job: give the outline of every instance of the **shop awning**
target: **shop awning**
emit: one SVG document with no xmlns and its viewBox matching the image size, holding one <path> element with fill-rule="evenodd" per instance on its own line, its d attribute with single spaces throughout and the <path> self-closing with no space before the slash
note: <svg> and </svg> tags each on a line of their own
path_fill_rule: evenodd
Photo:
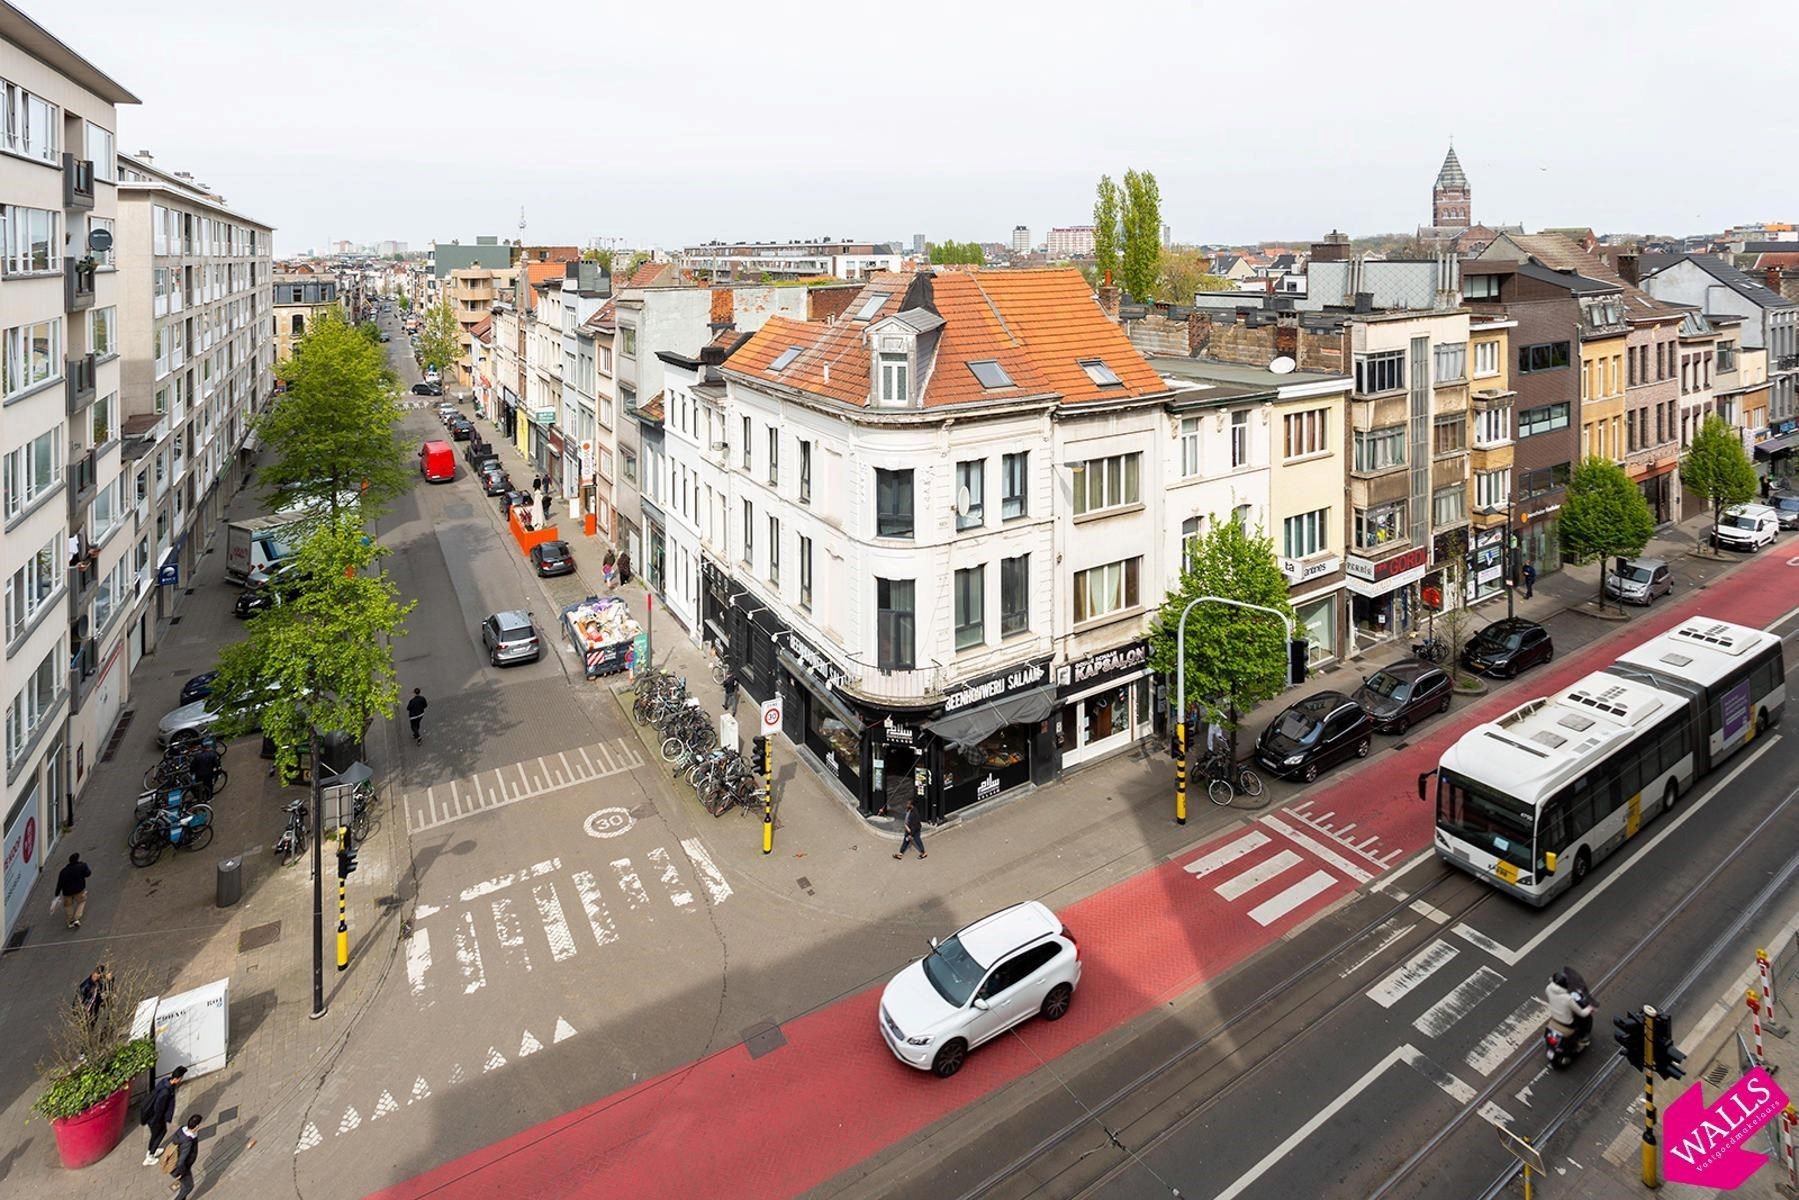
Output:
<svg viewBox="0 0 1799 1200">
<path fill-rule="evenodd" d="M 1757 444 L 1753 447 L 1755 455 L 1769 458 L 1792 451 L 1799 443 L 1799 431 L 1771 438 Z"/>
<path fill-rule="evenodd" d="M 980 704 L 970 709 L 926 723 L 925 728 L 943 742 L 959 748 L 969 748 L 980 744 L 1000 729 L 1017 724 L 1035 723 L 1044 719 L 1053 711 L 1056 703 L 1056 689 L 1052 686 L 1046 686 Z"/>
</svg>

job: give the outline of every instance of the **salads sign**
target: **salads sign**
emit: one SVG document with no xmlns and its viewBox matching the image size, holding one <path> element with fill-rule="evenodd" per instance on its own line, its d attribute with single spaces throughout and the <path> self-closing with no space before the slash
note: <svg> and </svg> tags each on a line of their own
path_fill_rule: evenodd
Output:
<svg viewBox="0 0 1799 1200">
<path fill-rule="evenodd" d="M 1050 660 L 1046 657 L 961 686 L 946 693 L 943 705 L 945 713 L 953 713 L 977 703 L 994 700 L 1041 685 L 1048 679 Z"/>
</svg>

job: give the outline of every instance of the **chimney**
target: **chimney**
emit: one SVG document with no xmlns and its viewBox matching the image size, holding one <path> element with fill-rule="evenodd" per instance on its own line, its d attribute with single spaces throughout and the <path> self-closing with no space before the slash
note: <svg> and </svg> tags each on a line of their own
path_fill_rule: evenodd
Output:
<svg viewBox="0 0 1799 1200">
<path fill-rule="evenodd" d="M 154 164 L 154 159 L 153 154 L 147 150 L 141 150 L 137 152 L 137 157 L 146 164 Z"/>
<path fill-rule="evenodd" d="M 1636 287 L 1640 281 L 1638 252 L 1634 247 L 1622 249 L 1617 253 L 1615 261 L 1618 274 L 1627 283 Z"/>
<path fill-rule="evenodd" d="M 1362 291 L 1354 293 L 1353 311 L 1358 314 L 1368 314 L 1373 312 L 1374 306 L 1374 295 L 1369 292 Z"/>
<path fill-rule="evenodd" d="M 1781 273 L 1779 267 L 1770 266 L 1765 269 L 1765 282 L 1767 287 L 1778 294 L 1781 289 Z"/>
<path fill-rule="evenodd" d="M 1098 300 L 1102 311 L 1108 319 L 1115 323 L 1120 323 L 1121 289 L 1113 284 L 1111 270 L 1104 272 L 1103 282 L 1098 289 Z"/>
<path fill-rule="evenodd" d="M 1348 236 L 1334 229 L 1322 240 L 1311 245 L 1311 261 L 1316 262 L 1339 262 L 1349 260 L 1350 242 Z"/>
</svg>

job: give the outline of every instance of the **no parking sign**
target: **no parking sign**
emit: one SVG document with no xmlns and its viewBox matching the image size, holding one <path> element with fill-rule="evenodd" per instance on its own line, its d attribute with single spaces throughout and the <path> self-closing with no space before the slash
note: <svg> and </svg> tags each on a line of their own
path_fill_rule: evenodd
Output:
<svg viewBox="0 0 1799 1200">
<path fill-rule="evenodd" d="M 778 695 L 760 704 L 760 720 L 759 731 L 762 735 L 771 736 L 779 732 L 783 718 L 780 696 Z"/>
</svg>

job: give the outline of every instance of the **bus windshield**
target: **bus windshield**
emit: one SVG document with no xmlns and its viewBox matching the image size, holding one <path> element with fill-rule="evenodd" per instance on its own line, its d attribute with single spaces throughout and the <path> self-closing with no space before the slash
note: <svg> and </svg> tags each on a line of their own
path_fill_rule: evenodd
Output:
<svg viewBox="0 0 1799 1200">
<path fill-rule="evenodd" d="M 1531 869 L 1533 865 L 1532 850 L 1535 813 L 1531 805 L 1444 771 L 1440 773 L 1436 824 L 1447 832 L 1520 867 Z"/>
</svg>

